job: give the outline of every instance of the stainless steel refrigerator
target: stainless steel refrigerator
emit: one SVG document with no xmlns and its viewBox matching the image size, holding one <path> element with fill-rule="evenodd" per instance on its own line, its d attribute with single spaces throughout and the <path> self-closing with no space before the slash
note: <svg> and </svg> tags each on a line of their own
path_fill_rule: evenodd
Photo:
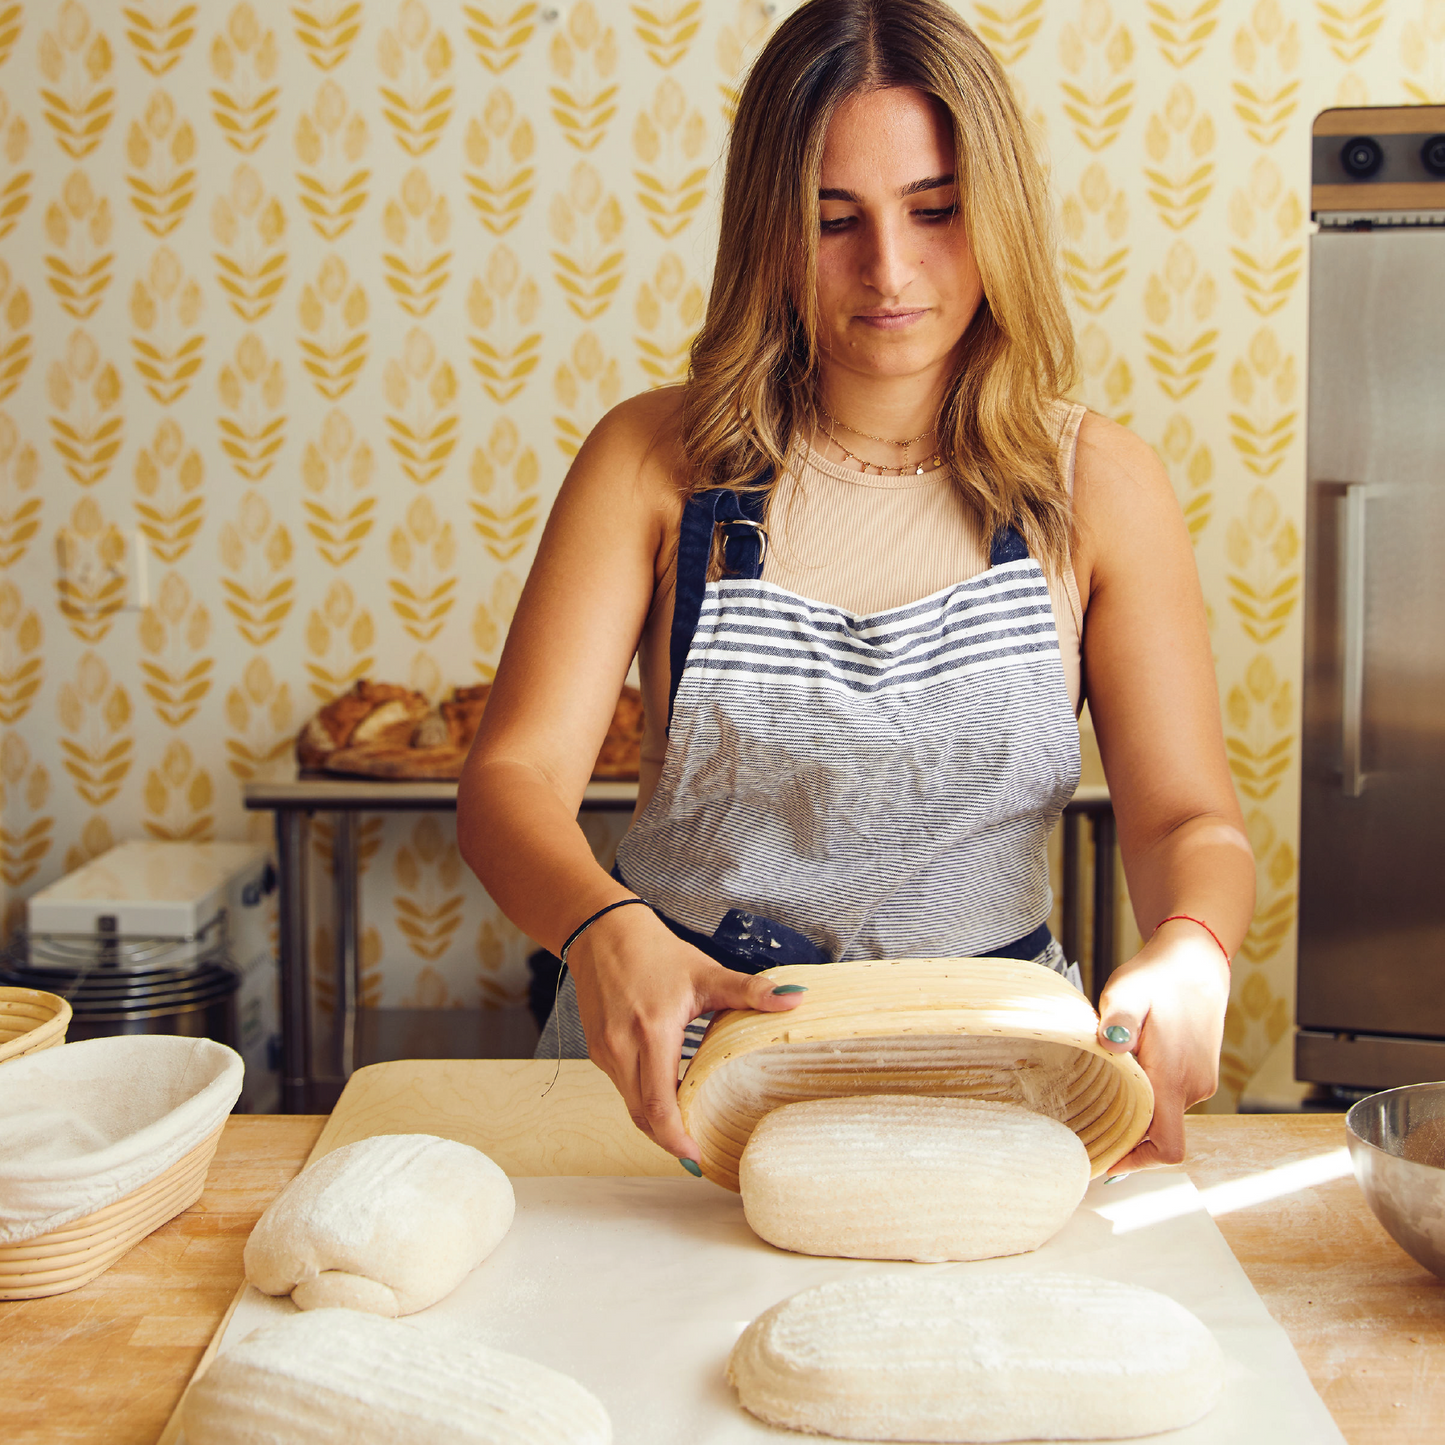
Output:
<svg viewBox="0 0 1445 1445">
<path fill-rule="evenodd" d="M 1445 106 L 1323 111 L 1314 124 L 1312 210 L 1320 228 L 1311 238 L 1301 828 L 1296 1073 L 1304 1081 L 1369 1090 L 1445 1077 Z"/>
</svg>

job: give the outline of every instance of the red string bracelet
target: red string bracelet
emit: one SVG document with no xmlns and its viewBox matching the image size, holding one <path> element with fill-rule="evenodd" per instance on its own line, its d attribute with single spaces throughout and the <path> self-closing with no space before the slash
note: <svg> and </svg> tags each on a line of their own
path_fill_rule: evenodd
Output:
<svg viewBox="0 0 1445 1445">
<path fill-rule="evenodd" d="M 1210 926 L 1201 919 L 1190 915 L 1175 914 L 1162 919 L 1154 931 L 1155 933 L 1167 923 L 1173 921 L 1187 921 L 1195 924 L 1204 929 L 1218 946 L 1225 957 L 1227 968 L 1232 969 L 1232 963 L 1228 951 L 1218 936 Z"/>
</svg>

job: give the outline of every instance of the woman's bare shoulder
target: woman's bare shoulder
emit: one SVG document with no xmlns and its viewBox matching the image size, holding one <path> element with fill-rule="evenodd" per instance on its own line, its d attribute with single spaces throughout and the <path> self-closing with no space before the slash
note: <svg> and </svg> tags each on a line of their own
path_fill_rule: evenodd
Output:
<svg viewBox="0 0 1445 1445">
<path fill-rule="evenodd" d="M 1173 493 L 1167 475 L 1154 449 L 1126 427 L 1094 411 L 1087 411 L 1080 422 L 1075 467 L 1076 484 L 1091 492 L 1096 505 L 1115 505 L 1137 491 Z"/>
<path fill-rule="evenodd" d="M 1172 543 L 1187 530 L 1167 472 L 1153 448 L 1126 427 L 1090 410 L 1081 421 L 1075 458 L 1074 501 L 1077 534 L 1075 568 L 1082 591 L 1086 588 L 1086 578 L 1139 548 Z"/>
<path fill-rule="evenodd" d="M 623 487 L 636 493 L 631 500 L 649 510 L 659 506 L 669 512 L 680 509 L 686 465 L 681 431 L 683 388 L 675 386 L 645 392 L 627 399 L 612 408 L 595 425 L 578 454 L 568 481 L 574 479 L 588 491 L 603 487 L 620 500 Z"/>
</svg>

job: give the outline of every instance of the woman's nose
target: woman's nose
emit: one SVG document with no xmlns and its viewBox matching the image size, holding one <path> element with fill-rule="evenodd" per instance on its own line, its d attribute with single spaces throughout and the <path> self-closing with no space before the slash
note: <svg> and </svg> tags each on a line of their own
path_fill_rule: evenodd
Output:
<svg viewBox="0 0 1445 1445">
<path fill-rule="evenodd" d="M 887 219 L 876 221 L 866 229 L 861 280 L 887 300 L 901 295 L 913 273 L 913 266 L 909 258 L 904 228 Z"/>
</svg>

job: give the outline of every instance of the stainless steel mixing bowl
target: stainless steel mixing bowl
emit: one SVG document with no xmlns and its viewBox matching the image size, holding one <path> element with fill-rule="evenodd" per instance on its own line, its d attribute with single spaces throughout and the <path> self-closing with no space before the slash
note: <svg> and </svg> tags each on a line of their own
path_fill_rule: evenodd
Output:
<svg viewBox="0 0 1445 1445">
<path fill-rule="evenodd" d="M 1387 1232 L 1420 1264 L 1445 1279 L 1445 1081 L 1407 1086 L 1371 1095 L 1355 1104 L 1346 1115 L 1347 1138 L 1354 1172 L 1369 1205 Z M 1437 1162 L 1418 1162 L 1423 1157 Z"/>
</svg>

